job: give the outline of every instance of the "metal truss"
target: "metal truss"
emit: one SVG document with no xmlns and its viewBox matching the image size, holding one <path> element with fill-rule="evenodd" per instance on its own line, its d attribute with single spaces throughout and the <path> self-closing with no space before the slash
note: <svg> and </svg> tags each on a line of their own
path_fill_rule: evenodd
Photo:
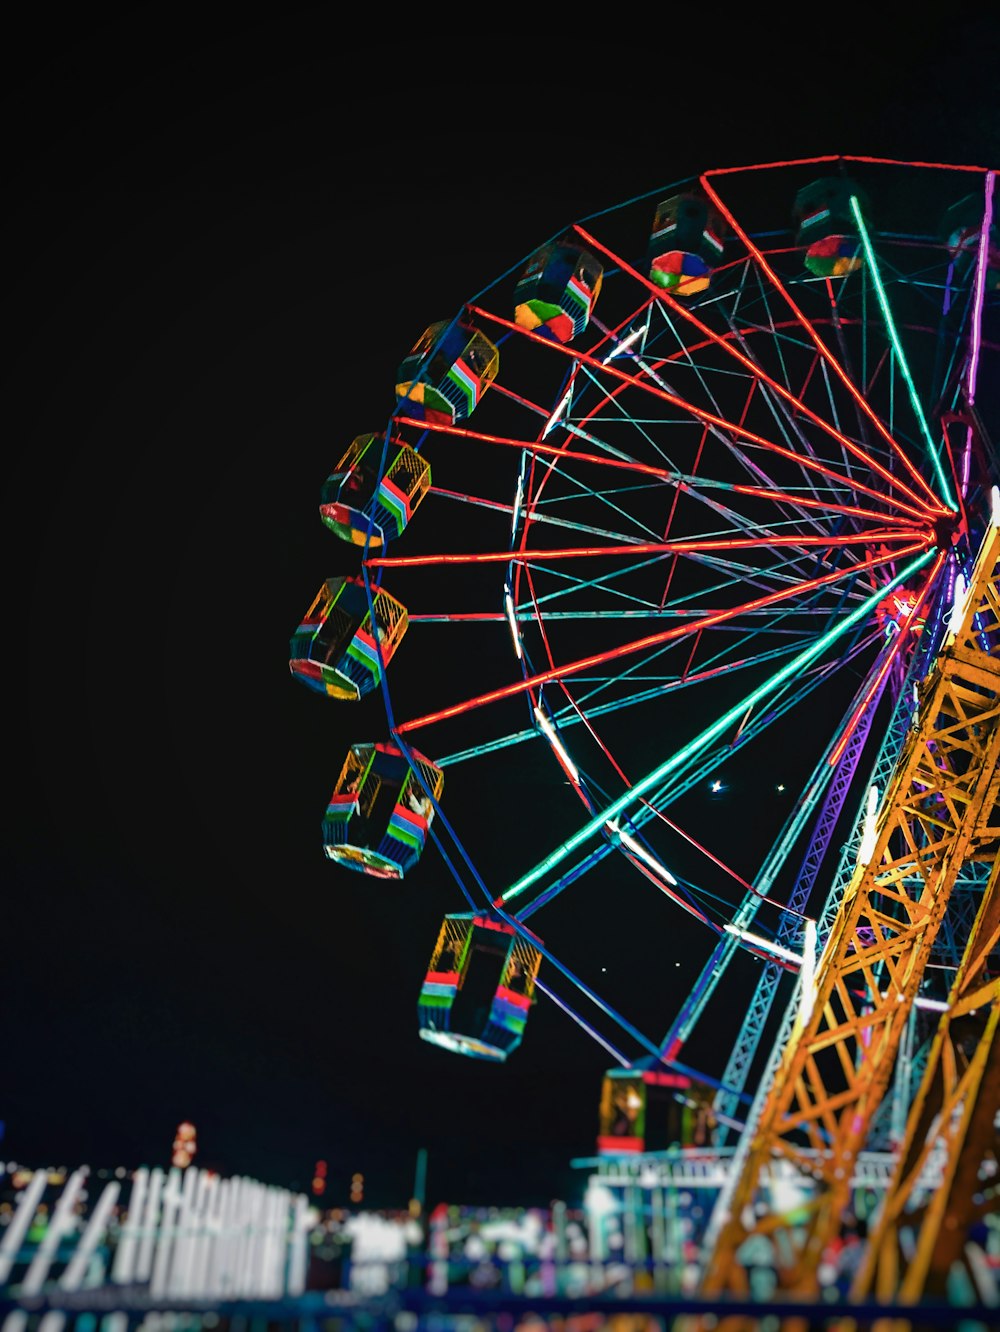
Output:
<svg viewBox="0 0 1000 1332">
<path fill-rule="evenodd" d="M 748 1280 L 738 1252 L 752 1236 L 767 1241 L 779 1289 L 790 1296 L 815 1296 L 819 1291 L 818 1267 L 830 1244 L 841 1235 L 856 1164 L 891 1079 L 896 1058 L 955 886 L 966 864 L 994 857 L 1000 832 L 998 806 L 1000 752 L 1000 528 L 988 528 L 964 603 L 918 696 L 917 714 L 881 803 L 870 853 L 861 855 L 835 915 L 811 986 L 799 982 L 790 1035 L 760 1102 L 759 1116 L 747 1127 L 745 1152 L 734 1188 L 720 1198 L 702 1276 L 702 1294 L 746 1295 Z M 792 1167 L 802 1185 L 795 1208 L 784 1211 L 761 1203 L 776 1161 Z M 950 1159 L 945 1175 L 957 1176 L 959 1161 Z"/>
</svg>

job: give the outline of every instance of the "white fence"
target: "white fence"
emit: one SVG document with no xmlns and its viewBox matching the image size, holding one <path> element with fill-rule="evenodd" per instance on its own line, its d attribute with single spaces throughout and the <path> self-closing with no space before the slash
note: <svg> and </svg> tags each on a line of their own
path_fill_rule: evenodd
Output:
<svg viewBox="0 0 1000 1332">
<path fill-rule="evenodd" d="M 111 1287 L 156 1303 L 278 1299 L 302 1295 L 306 1287 L 309 1234 L 316 1217 L 305 1197 L 243 1177 L 225 1178 L 195 1168 L 139 1169 L 132 1174 L 126 1200 L 119 1179 L 107 1182 L 94 1201 L 85 1193 L 92 1177 L 83 1166 L 54 1186 L 48 1170 L 35 1170 L 22 1191 L 0 1241 L 0 1293 L 17 1301 L 30 1301 L 39 1296 Z M 8 1314 L 0 1332 L 23 1332 L 26 1315 L 17 1309 Z M 43 1332 L 60 1332 L 61 1316 L 50 1313 Z M 41 1237 L 33 1244 L 29 1238 L 37 1230 Z"/>
</svg>

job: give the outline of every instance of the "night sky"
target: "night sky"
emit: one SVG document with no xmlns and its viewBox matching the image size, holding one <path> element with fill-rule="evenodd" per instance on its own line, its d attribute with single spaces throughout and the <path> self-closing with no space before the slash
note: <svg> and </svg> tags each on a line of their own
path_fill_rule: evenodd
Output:
<svg viewBox="0 0 1000 1332">
<path fill-rule="evenodd" d="M 952 18 L 942 31 L 795 11 L 776 44 L 737 29 L 634 14 L 632 36 L 612 40 L 577 18 L 556 34 L 347 38 L 318 7 L 242 25 L 146 4 L 57 27 L 36 20 L 7 50 L 5 307 L 11 343 L 4 365 L 7 674 L 0 993 L 0 1156 L 32 1164 L 165 1165 L 179 1119 L 198 1125 L 199 1165 L 305 1189 L 317 1159 L 329 1162 L 330 1202 L 345 1201 L 351 1172 L 364 1171 L 372 1206 L 406 1205 L 419 1148 L 428 1150 L 427 1200 L 530 1205 L 579 1193 L 586 1175 L 568 1163 L 593 1152 L 604 1051 L 550 1002 L 536 1004 L 521 1048 L 501 1067 L 449 1055 L 418 1040 L 416 998 L 442 913 L 464 909 L 432 851 L 401 886 L 338 870 L 322 857 L 319 822 L 347 744 L 379 726 L 377 698 L 337 715 L 289 677 L 288 637 L 340 555 L 316 515 L 320 484 L 353 436 L 381 428 L 393 408 L 395 369 L 418 335 L 574 219 L 709 168 L 836 152 L 985 165 L 1000 163 L 999 21 Z M 551 917 L 552 942 L 569 951 L 606 948 L 642 1029 L 661 1036 L 702 963 L 681 927 L 650 936 L 628 902 L 582 897 Z M 467 818 L 492 831 L 498 887 L 527 864 L 551 773 L 510 759 L 470 775 L 460 797 Z M 750 782 L 727 813 L 736 829 L 753 821 Z M 738 1029 L 740 994 L 709 1039 L 722 1043 Z"/>
</svg>

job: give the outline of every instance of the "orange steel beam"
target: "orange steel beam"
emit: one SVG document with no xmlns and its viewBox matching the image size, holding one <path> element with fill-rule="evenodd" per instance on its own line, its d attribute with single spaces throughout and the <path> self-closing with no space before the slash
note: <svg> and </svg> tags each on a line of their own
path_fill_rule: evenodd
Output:
<svg viewBox="0 0 1000 1332">
<path fill-rule="evenodd" d="M 981 1164 L 994 1150 L 994 1121 L 1000 1094 L 1000 859 L 996 859 L 969 940 L 933 1041 L 919 1090 L 911 1106 L 897 1166 L 869 1235 L 866 1253 L 850 1288 L 852 1301 L 873 1294 L 881 1301 L 914 1304 L 927 1295 L 947 1296 L 947 1280 L 954 1263 L 961 1260 L 971 1223 L 1000 1208 L 996 1181 L 985 1182 L 979 1178 Z M 919 1195 L 920 1182 L 933 1157 L 942 1157 L 940 1181 L 927 1199 Z"/>
<path fill-rule="evenodd" d="M 792 1299 L 819 1295 L 819 1264 L 832 1243 L 840 1237 L 850 1202 L 853 1171 L 891 1077 L 899 1043 L 958 874 L 967 860 L 984 858 L 995 849 L 997 786 L 1000 763 L 1000 529 L 990 526 L 978 557 L 960 623 L 946 638 L 937 660 L 921 687 L 918 713 L 881 803 L 871 858 L 856 868 L 817 965 L 811 1003 L 802 1004 L 749 1141 L 703 1269 L 700 1292 L 704 1296 L 746 1296 L 749 1282 L 739 1252 L 753 1237 L 769 1244 L 778 1290 Z M 783 1214 L 766 1193 L 768 1178 L 777 1166 L 802 1185 L 794 1211 Z"/>
</svg>

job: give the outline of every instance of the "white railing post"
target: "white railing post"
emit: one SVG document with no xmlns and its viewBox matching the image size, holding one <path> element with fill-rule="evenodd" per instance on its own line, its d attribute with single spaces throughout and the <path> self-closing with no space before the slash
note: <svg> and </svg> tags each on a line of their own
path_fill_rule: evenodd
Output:
<svg viewBox="0 0 1000 1332">
<path fill-rule="evenodd" d="M 134 1173 L 127 1208 L 127 1218 L 120 1231 L 112 1263 L 111 1280 L 117 1284 L 130 1283 L 134 1277 L 137 1250 L 149 1181 L 149 1171 L 143 1166 Z"/>
<path fill-rule="evenodd" d="M 85 1180 L 89 1172 L 88 1167 L 81 1167 L 72 1173 L 60 1195 L 45 1234 L 30 1264 L 21 1286 L 21 1293 L 26 1296 L 35 1296 L 40 1292 L 60 1243 L 75 1225 L 75 1208 Z"/>
<path fill-rule="evenodd" d="M 13 1265 L 16 1261 L 26 1234 L 40 1202 L 48 1181 L 48 1170 L 35 1170 L 25 1190 L 0 1243 L 0 1286 L 5 1285 Z"/>
</svg>

